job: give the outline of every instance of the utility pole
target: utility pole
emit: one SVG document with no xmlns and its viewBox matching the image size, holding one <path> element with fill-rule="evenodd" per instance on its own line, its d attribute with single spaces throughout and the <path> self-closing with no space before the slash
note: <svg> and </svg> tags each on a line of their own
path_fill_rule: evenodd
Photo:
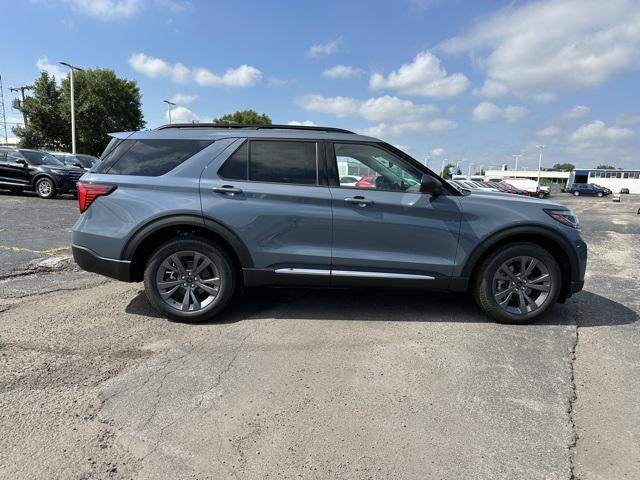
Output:
<svg viewBox="0 0 640 480">
<path fill-rule="evenodd" d="M 25 112 L 24 111 L 25 91 L 33 90 L 35 88 L 31 85 L 26 85 L 24 86 L 14 87 L 10 87 L 10 91 L 13 92 L 20 92 L 21 96 L 20 110 L 21 110 L 23 117 L 25 128 L 27 125 L 27 117 Z"/>
<path fill-rule="evenodd" d="M 444 171 L 445 163 L 446 159 L 444 159 L 442 160 L 441 173 L 441 177 L 445 178 L 444 177 Z"/>
<path fill-rule="evenodd" d="M 2 120 L 4 127 L 5 145 L 9 146 L 8 145 L 8 136 L 7 129 L 6 116 L 4 102 L 3 89 L 1 75 L 0 76 L 0 101 L 2 108 Z"/>
<path fill-rule="evenodd" d="M 511 156 L 515 159 L 515 171 L 519 170 L 518 169 L 518 162 L 521 156 L 520 154 L 515 154 Z"/>
<path fill-rule="evenodd" d="M 72 154 L 76 154 L 76 142 L 75 119 L 74 96 L 74 70 L 83 71 L 84 70 L 71 64 L 64 62 L 59 62 L 60 64 L 69 68 L 70 70 L 70 86 L 71 108 L 71 122 L 72 144 Z"/>
<path fill-rule="evenodd" d="M 168 117 L 169 123 L 170 124 L 172 123 L 171 114 L 171 108 L 177 104 L 166 99 L 162 101 L 167 104 Z"/>
<path fill-rule="evenodd" d="M 539 156 L 538 175 L 538 189 L 540 189 L 541 170 L 542 166 L 542 162 L 543 150 L 546 147 L 543 145 L 535 145 L 537 146 L 535 147 L 539 149 Z"/>
</svg>

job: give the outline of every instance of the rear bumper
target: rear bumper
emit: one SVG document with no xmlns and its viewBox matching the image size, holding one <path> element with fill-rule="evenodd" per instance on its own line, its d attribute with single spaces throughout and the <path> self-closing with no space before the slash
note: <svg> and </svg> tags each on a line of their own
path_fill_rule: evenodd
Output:
<svg viewBox="0 0 640 480">
<path fill-rule="evenodd" d="M 72 252 L 74 260 L 83 270 L 96 273 L 122 281 L 131 282 L 131 261 L 120 260 L 102 257 L 91 250 L 85 247 L 77 245 L 72 245 Z"/>
</svg>

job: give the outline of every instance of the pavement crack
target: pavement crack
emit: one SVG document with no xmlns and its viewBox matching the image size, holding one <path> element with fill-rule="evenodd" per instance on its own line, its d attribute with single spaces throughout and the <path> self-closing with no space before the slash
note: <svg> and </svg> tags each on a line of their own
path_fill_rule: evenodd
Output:
<svg viewBox="0 0 640 480">
<path fill-rule="evenodd" d="M 575 333 L 575 338 L 569 353 L 570 381 L 571 390 L 567 408 L 567 413 L 571 429 L 571 439 L 568 446 L 569 458 L 569 480 L 579 480 L 575 472 L 575 458 L 578 436 L 574 415 L 574 406 L 577 399 L 577 391 L 575 377 L 575 370 L 576 352 L 579 344 L 580 334 L 580 327 L 576 318 Z"/>
</svg>

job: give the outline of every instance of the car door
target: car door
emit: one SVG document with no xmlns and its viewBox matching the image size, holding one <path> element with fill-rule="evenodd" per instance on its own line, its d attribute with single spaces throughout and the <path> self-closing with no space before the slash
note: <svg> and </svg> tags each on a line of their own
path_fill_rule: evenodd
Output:
<svg viewBox="0 0 640 480">
<path fill-rule="evenodd" d="M 461 217 L 461 209 L 456 198 L 445 193 L 438 196 L 420 193 L 420 183 L 423 172 L 382 145 L 352 142 L 327 144 L 328 172 L 333 211 L 332 284 L 350 283 L 350 279 L 374 278 L 384 280 L 431 280 L 436 283 L 441 279 L 445 285 L 452 272 L 457 249 Z M 339 184 L 337 171 L 348 174 L 375 175 L 375 188 L 360 188 Z"/>
<path fill-rule="evenodd" d="M 250 252 L 255 268 L 266 274 L 274 272 L 279 279 L 291 278 L 301 282 L 304 276 L 314 284 L 328 284 L 331 258 L 331 198 L 324 174 L 320 176 L 318 144 L 313 140 L 256 139 L 239 140 L 229 148 L 233 154 L 223 154 L 206 169 L 201 179 L 201 194 L 203 213 L 205 217 L 227 226 L 237 235 Z"/>
<path fill-rule="evenodd" d="M 29 167 L 23 163 L 25 160 L 23 156 L 16 150 L 3 150 L 4 153 L 0 153 L 0 181 L 8 185 L 13 185 L 25 187 L 30 185 L 30 176 Z"/>
</svg>

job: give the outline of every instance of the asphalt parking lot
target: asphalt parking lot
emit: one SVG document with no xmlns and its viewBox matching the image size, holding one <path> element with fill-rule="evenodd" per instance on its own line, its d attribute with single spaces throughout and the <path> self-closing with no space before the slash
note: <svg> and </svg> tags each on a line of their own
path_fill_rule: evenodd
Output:
<svg viewBox="0 0 640 480">
<path fill-rule="evenodd" d="M 218 322 L 201 325 L 179 325 L 158 317 L 146 301 L 140 284 L 122 284 L 76 270 L 68 259 L 68 233 L 78 214 L 73 199 L 42 200 L 29 195 L 0 194 L 0 478 L 183 478 L 216 479 L 240 478 L 457 479 L 640 479 L 640 279 L 640 195 L 625 195 L 619 204 L 603 199 L 556 195 L 551 199 L 575 209 L 591 252 L 584 291 L 551 310 L 540 323 L 524 326 L 490 324 L 467 296 L 409 291 L 270 289 L 252 291 L 237 299 Z"/>
</svg>

